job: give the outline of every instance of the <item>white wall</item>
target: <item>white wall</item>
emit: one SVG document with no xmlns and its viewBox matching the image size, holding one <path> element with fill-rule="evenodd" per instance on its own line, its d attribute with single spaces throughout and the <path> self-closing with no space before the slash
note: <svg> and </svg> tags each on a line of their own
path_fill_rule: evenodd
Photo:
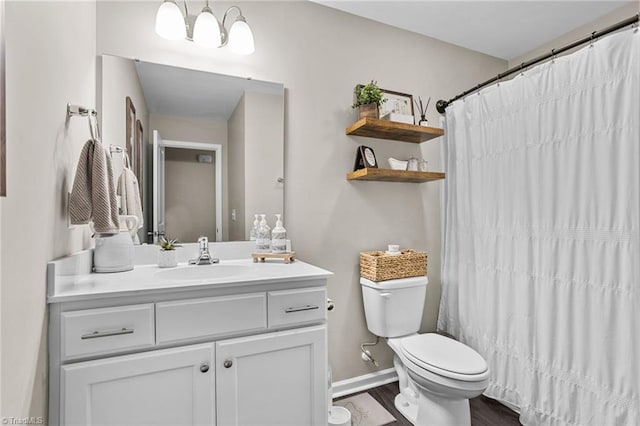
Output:
<svg viewBox="0 0 640 426">
<path fill-rule="evenodd" d="M 71 102 L 95 108 L 96 71 L 95 62 L 95 21 L 96 5 L 92 2 L 6 2 L 7 159 L 8 196 L 1 200 L 2 262 L 0 274 L 2 282 L 1 310 L 2 368 L 1 384 L 2 390 L 1 417 L 45 416 L 47 405 L 47 354 L 46 261 L 89 247 L 90 233 L 86 226 L 79 226 L 72 230 L 68 230 L 65 199 L 71 187 L 79 152 L 89 136 L 86 119 L 74 118 L 65 123 L 66 103 Z"/>
<path fill-rule="evenodd" d="M 166 64 L 285 83 L 285 224 L 299 258 L 333 271 L 336 275 L 329 281 L 329 293 L 337 307 L 329 316 L 329 354 L 335 380 L 357 376 L 376 369 L 360 359 L 359 343 L 373 339 L 366 327 L 358 278 L 358 255 L 361 251 L 382 248 L 391 243 L 428 251 L 431 284 L 424 329 L 433 331 L 438 308 L 440 256 L 440 183 L 410 184 L 347 181 L 344 175 L 352 169 L 357 146 L 363 144 L 372 147 L 383 165 L 387 157 L 407 158 L 424 150 L 435 170 L 440 169 L 440 142 L 436 140 L 420 146 L 412 144 L 345 136 L 345 128 L 355 120 L 355 112 L 350 108 L 354 85 L 376 79 L 382 88 L 432 98 L 432 105 L 439 99 L 446 99 L 507 68 L 504 61 L 308 2 L 242 2 L 242 11 L 255 34 L 256 52 L 248 57 L 234 56 L 225 49 L 206 50 L 186 41 L 167 42 L 154 34 L 154 21 L 158 4 L 154 2 L 98 2 L 97 37 L 98 52 Z M 372 350 L 383 369 L 391 366 L 391 351 L 382 344 Z M 233 3 L 213 2 L 213 10 L 219 16 Z M 438 115 L 432 106 L 426 118 L 438 124 Z M 198 10 L 204 3 L 190 2 L 190 10 Z"/>
</svg>

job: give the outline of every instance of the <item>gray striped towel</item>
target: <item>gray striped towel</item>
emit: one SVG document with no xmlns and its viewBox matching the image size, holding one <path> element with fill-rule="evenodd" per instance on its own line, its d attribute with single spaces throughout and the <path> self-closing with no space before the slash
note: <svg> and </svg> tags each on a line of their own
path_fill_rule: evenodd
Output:
<svg viewBox="0 0 640 426">
<path fill-rule="evenodd" d="M 80 155 L 69 203 L 69 211 L 72 224 L 86 224 L 89 220 L 93 221 L 96 233 L 103 235 L 115 234 L 119 232 L 119 224 L 118 209 L 111 160 L 110 156 L 99 141 L 90 140 L 85 143 Z"/>
</svg>

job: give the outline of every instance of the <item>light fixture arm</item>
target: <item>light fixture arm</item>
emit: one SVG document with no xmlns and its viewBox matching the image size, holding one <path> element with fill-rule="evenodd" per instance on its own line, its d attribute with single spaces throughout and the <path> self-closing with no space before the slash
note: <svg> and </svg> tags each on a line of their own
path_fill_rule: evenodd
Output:
<svg viewBox="0 0 640 426">
<path fill-rule="evenodd" d="M 226 46 L 228 42 L 228 31 L 226 27 L 226 21 L 229 14 L 232 10 L 236 9 L 238 13 L 236 20 L 240 20 L 246 22 L 241 10 L 239 7 L 234 5 L 228 8 L 224 14 L 221 26 L 221 37 L 222 42 L 220 47 Z"/>
</svg>

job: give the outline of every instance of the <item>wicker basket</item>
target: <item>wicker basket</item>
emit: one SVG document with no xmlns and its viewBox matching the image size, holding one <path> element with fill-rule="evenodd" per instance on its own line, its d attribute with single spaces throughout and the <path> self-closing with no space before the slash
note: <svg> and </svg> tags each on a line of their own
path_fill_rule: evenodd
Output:
<svg viewBox="0 0 640 426">
<path fill-rule="evenodd" d="M 393 256 L 381 251 L 360 252 L 360 275 L 374 282 L 419 276 L 423 276 L 427 274 L 427 257 L 426 253 L 407 249 L 401 251 L 401 255 Z"/>
</svg>

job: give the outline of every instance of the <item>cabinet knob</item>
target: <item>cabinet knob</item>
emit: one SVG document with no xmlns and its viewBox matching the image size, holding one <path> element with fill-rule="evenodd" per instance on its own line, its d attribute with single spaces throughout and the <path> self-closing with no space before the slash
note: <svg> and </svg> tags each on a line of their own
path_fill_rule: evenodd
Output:
<svg viewBox="0 0 640 426">
<path fill-rule="evenodd" d="M 327 298 L 327 309 L 328 311 L 332 311 L 334 309 L 335 305 L 333 301 L 329 298 Z"/>
<path fill-rule="evenodd" d="M 209 368 L 209 365 L 207 363 L 203 363 L 202 365 L 201 363 L 200 370 L 203 374 L 204 373 L 208 372 Z"/>
<path fill-rule="evenodd" d="M 223 365 L 225 368 L 229 368 L 232 367 L 233 363 L 232 360 L 227 359 L 227 360 L 224 361 Z"/>
</svg>

